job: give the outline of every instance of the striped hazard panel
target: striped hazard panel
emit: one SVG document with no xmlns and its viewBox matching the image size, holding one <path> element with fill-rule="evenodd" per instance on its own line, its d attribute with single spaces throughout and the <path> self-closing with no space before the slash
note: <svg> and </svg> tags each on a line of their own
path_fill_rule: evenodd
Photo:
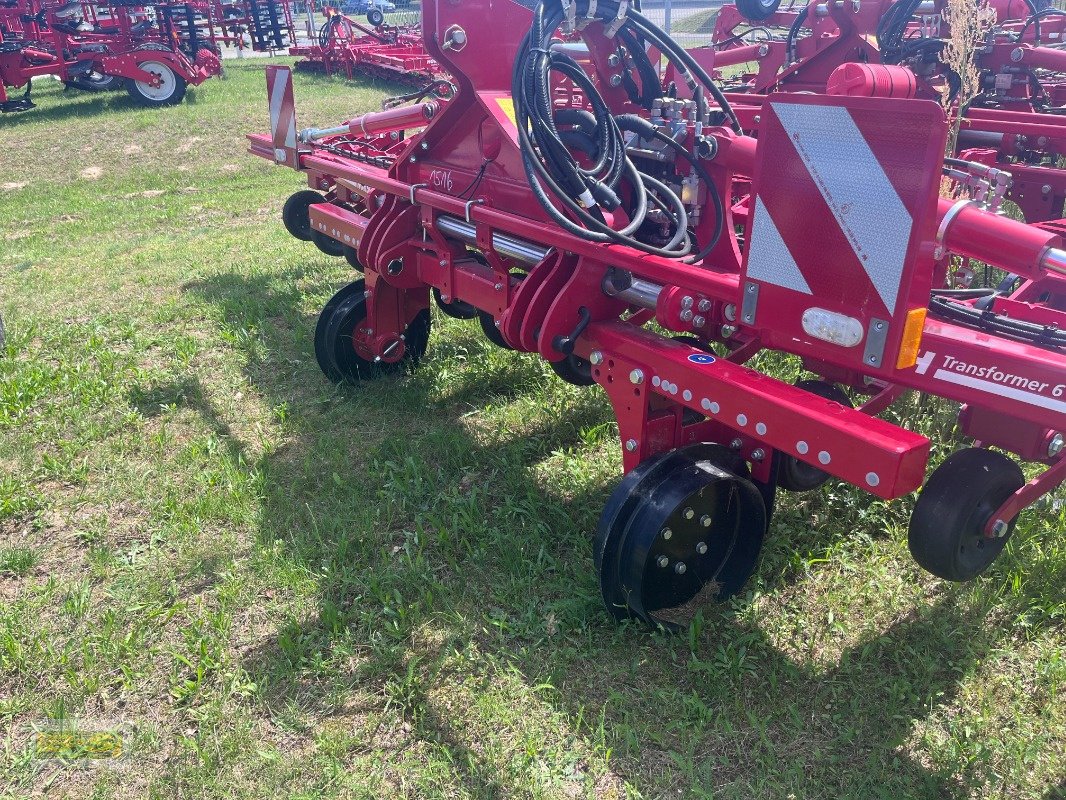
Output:
<svg viewBox="0 0 1066 800">
<path fill-rule="evenodd" d="M 862 365 L 866 370 L 896 363 L 890 356 L 898 346 L 909 309 L 926 306 L 933 262 L 922 249 L 934 239 L 937 182 L 945 137 L 944 113 L 933 102 L 856 98 L 797 96 L 773 100 L 765 106 L 761 125 L 745 266 L 744 323 L 760 329 L 767 341 L 844 365 Z"/>
<path fill-rule="evenodd" d="M 270 65 L 266 69 L 272 144 L 276 163 L 286 165 L 294 168 L 298 167 L 296 122 L 294 105 L 291 70 L 287 67 Z"/>
</svg>

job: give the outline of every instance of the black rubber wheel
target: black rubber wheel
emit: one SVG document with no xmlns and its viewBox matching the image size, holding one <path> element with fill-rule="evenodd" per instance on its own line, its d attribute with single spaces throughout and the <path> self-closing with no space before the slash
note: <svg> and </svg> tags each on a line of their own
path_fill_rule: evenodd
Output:
<svg viewBox="0 0 1066 800">
<path fill-rule="evenodd" d="M 568 383 L 581 387 L 593 386 L 596 382 L 592 374 L 592 366 L 590 362 L 574 353 L 559 361 L 550 362 L 550 366 L 557 376 Z"/>
<path fill-rule="evenodd" d="M 735 454 L 720 445 L 694 444 L 653 459 L 629 474 L 609 499 L 598 528 L 595 553 L 604 603 L 615 617 L 637 616 L 652 626 L 678 630 L 686 626 L 695 612 L 708 600 L 723 600 L 741 589 L 755 569 L 767 526 L 766 508 L 758 489 L 746 476 L 746 467 Z"/>
<path fill-rule="evenodd" d="M 777 485 L 782 489 L 793 492 L 805 492 L 820 488 L 831 476 L 827 472 L 789 455 L 781 455 L 777 474 Z M 839 387 L 821 380 L 812 379 L 800 381 L 794 384 L 799 388 L 850 408 L 854 407 L 851 400 Z"/>
<path fill-rule="evenodd" d="M 344 257 L 344 244 L 316 230 L 311 230 L 311 242 L 323 253 L 332 257 Z"/>
<path fill-rule="evenodd" d="M 352 268 L 361 273 L 364 273 L 364 266 L 359 262 L 356 248 L 346 245 L 342 245 L 343 252 L 343 256 Z"/>
<path fill-rule="evenodd" d="M 417 363 L 426 352 L 430 330 L 430 316 L 427 309 L 420 312 L 404 331 L 405 347 L 403 355 L 398 361 L 375 363 L 359 356 L 353 345 L 353 333 L 366 317 L 365 281 L 359 280 L 342 288 L 326 306 L 320 316 L 315 335 L 316 357 L 326 377 L 336 383 L 371 379 L 402 370 Z"/>
<path fill-rule="evenodd" d="M 477 315 L 482 329 L 485 335 L 492 343 L 501 348 L 508 350 L 514 350 L 506 341 L 497 327 L 493 316 L 483 311 L 479 311 Z"/>
<path fill-rule="evenodd" d="M 980 448 L 968 448 L 954 453 L 934 471 L 920 493 L 911 517 L 908 534 L 910 552 L 919 565 L 942 579 L 959 582 L 975 578 L 987 569 L 999 555 L 1014 530 L 1017 518 L 1006 520 L 1007 528 L 1004 536 L 989 538 L 984 535 L 984 527 L 1000 504 L 1025 484 L 1023 472 L 1014 461 L 1001 453 Z"/>
<path fill-rule="evenodd" d="M 773 15 L 779 8 L 781 0 L 736 0 L 735 5 L 740 14 L 750 21 L 758 22 L 766 19 Z"/>
<path fill-rule="evenodd" d="M 477 308 L 470 304 L 460 300 L 452 300 L 448 302 L 443 301 L 441 292 L 437 287 L 433 287 L 432 292 L 434 300 L 438 308 L 446 315 L 453 318 L 461 320 L 470 320 L 476 318 L 479 312 Z"/>
<path fill-rule="evenodd" d="M 330 320 L 337 306 L 353 295 L 361 295 L 365 293 L 365 280 L 356 280 L 344 286 L 333 295 L 320 313 L 316 326 L 314 338 L 314 347 L 317 363 L 324 374 L 330 375 L 333 369 L 330 351 L 326 344 L 326 331 Z"/>
<path fill-rule="evenodd" d="M 370 25 L 376 28 L 382 25 L 384 21 L 384 14 L 379 8 L 372 8 L 367 11 L 366 18 Z"/>
<path fill-rule="evenodd" d="M 326 202 L 324 196 L 314 190 L 303 190 L 295 193 L 286 200 L 282 210 L 282 221 L 287 231 L 294 237 L 303 241 L 312 241 L 312 230 L 309 218 L 309 205 Z"/>
<path fill-rule="evenodd" d="M 115 76 L 92 71 L 65 83 L 67 87 L 89 92 L 101 92 L 117 90 L 122 87 L 125 79 Z"/>
<path fill-rule="evenodd" d="M 154 87 L 147 83 L 129 79 L 126 83 L 128 92 L 132 99 L 138 104 L 145 107 L 156 107 L 180 104 L 185 95 L 187 84 L 184 78 L 176 73 L 170 65 L 161 60 L 154 60 L 150 59 L 138 62 L 138 66 L 145 71 L 156 74 L 160 78 L 161 86 Z"/>
</svg>

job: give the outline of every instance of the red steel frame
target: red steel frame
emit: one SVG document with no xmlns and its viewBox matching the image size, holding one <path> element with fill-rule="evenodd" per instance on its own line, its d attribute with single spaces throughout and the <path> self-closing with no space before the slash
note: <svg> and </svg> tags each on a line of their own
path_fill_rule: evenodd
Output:
<svg viewBox="0 0 1066 800">
<path fill-rule="evenodd" d="M 1059 44 L 1066 35 L 1066 15 L 1051 15 L 1040 21 L 1040 43 L 1035 40 L 1037 27 L 1024 25 L 1016 15 L 1027 16 L 1029 7 L 1017 0 L 997 0 L 998 28 L 976 57 L 986 85 L 996 89 L 995 107 L 967 109 L 958 144 L 958 157 L 1009 170 L 1014 181 L 1007 197 L 1017 203 L 1030 223 L 1059 218 L 1066 212 L 1066 172 L 1059 164 L 1066 152 L 1066 125 L 1058 114 L 1037 113 L 1033 82 L 1026 77 L 1033 70 L 1066 71 L 1066 52 L 1041 43 Z M 865 0 L 860 4 L 812 1 L 792 53 L 781 39 L 750 44 L 734 35 L 752 25 L 733 5 L 723 5 L 716 20 L 714 40 L 725 44 L 696 48 L 690 52 L 707 68 L 720 70 L 754 62 L 757 70 L 740 76 L 730 95 L 743 104 L 742 93 L 764 95 L 778 91 L 825 93 L 830 76 L 842 63 L 858 61 L 876 63 L 881 59 L 873 35 L 880 20 L 896 0 Z M 926 66 L 926 73 L 918 76 L 915 89 L 919 96 L 937 100 L 945 85 L 938 71 Z M 1066 87 L 1061 80 L 1044 81 L 1039 87 L 1050 107 L 1060 107 L 1066 99 Z M 787 30 L 804 11 L 802 5 L 778 12 L 760 24 Z M 942 0 L 936 0 L 927 16 L 927 25 L 945 37 L 949 34 L 940 17 Z"/>
<path fill-rule="evenodd" d="M 922 485 L 930 449 L 927 438 L 873 416 L 908 388 L 964 403 L 959 423 L 968 435 L 1049 467 L 992 515 L 987 530 L 1062 483 L 1066 462 L 1053 443 L 1066 426 L 1066 355 L 924 315 L 924 299 L 949 253 L 983 259 L 1027 279 L 1007 301 L 1061 327 L 1066 325 L 1066 257 L 1057 230 L 1030 226 L 984 212 L 972 205 L 936 201 L 946 121 L 934 105 L 925 101 L 793 96 L 780 108 L 761 107 L 760 132 L 789 108 L 835 109 L 891 125 L 905 112 L 926 119 L 928 140 L 890 179 L 911 183 L 909 212 L 917 215 L 897 285 L 904 302 L 888 322 L 893 337 L 875 366 L 795 332 L 801 301 L 784 293 L 757 313 L 744 298 L 761 287 L 751 264 L 754 195 L 762 197 L 793 162 L 762 161 L 769 145 L 720 127 L 702 131 L 717 143 L 717 154 L 706 162 L 717 184 L 740 201 L 727 209 L 726 232 L 742 225 L 745 243 L 727 234 L 701 263 L 691 264 L 586 240 L 552 225 L 530 196 L 515 140 L 510 91 L 511 65 L 530 12 L 516 3 L 494 3 L 491 22 L 481 4 L 428 0 L 423 7 L 426 50 L 453 74 L 460 91 L 451 101 L 436 101 L 426 129 L 406 139 L 395 134 L 425 124 L 428 112 L 422 105 L 386 119 L 373 113 L 353 120 L 331 141 L 335 152 L 297 143 L 289 70 L 271 67 L 272 135 L 249 135 L 251 153 L 305 173 L 309 187 L 328 193 L 309 213 L 315 230 L 357 249 L 366 270 L 367 318 L 353 333 L 353 346 L 364 359 L 396 360 L 403 356 L 402 330 L 429 302 L 430 287 L 491 313 L 509 346 L 559 361 L 558 341 L 577 333 L 573 351 L 593 364 L 593 376 L 613 402 L 627 472 L 654 455 L 695 440 L 728 443 L 750 462 L 755 478 L 770 479 L 773 453 L 796 457 L 885 499 L 905 495 Z M 793 353 L 812 371 L 872 396 L 866 405 L 854 411 L 744 366 L 764 346 Z M 662 327 L 728 345 L 731 354 L 722 359 L 640 327 L 653 316 Z M 611 54 L 592 38 L 589 59 L 605 98 L 618 109 L 626 108 L 624 96 L 610 88 Z M 606 290 L 605 278 L 622 269 L 651 290 L 642 301 Z M 793 199 L 814 230 L 826 229 L 817 190 Z M 534 248 L 525 280 L 512 279 L 516 247 Z M 922 335 L 913 359 L 904 358 L 901 338 L 915 321 Z M 465 47 L 442 47 L 439 36 L 462 29 Z M 866 309 L 875 306 L 859 300 L 851 281 L 844 294 Z M 481 251 L 487 264 L 470 259 L 467 243 Z M 685 410 L 701 415 L 697 423 L 686 422 Z"/>
</svg>

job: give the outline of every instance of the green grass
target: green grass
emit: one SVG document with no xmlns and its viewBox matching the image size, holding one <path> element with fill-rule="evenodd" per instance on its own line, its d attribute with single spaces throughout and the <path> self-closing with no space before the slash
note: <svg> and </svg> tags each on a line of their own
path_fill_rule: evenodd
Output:
<svg viewBox="0 0 1066 800">
<path fill-rule="evenodd" d="M 713 8 L 696 12 L 681 19 L 671 24 L 671 34 L 713 34 L 719 8 Z"/>
<path fill-rule="evenodd" d="M 1066 554 L 1061 511 L 1031 511 L 991 573 L 969 586 L 947 586 L 917 569 L 904 544 L 909 501 L 886 504 L 837 484 L 810 496 L 782 498 L 759 570 L 744 594 L 728 605 L 706 609 L 685 635 L 670 637 L 610 621 L 601 607 L 590 552 L 591 532 L 620 468 L 616 432 L 603 393 L 563 385 L 537 358 L 494 350 L 474 326 L 437 316 L 428 356 L 416 373 L 348 390 L 321 378 L 310 346 L 317 310 L 352 273 L 282 230 L 278 211 L 301 177 L 244 154 L 243 133 L 267 128 L 262 63 L 249 60 L 191 92 L 185 105 L 160 111 L 136 110 L 123 94 L 89 97 L 40 85 L 36 111 L 0 119 L 0 308 L 9 329 L 0 380 L 0 795 L 103 798 L 565 797 L 823 798 L 1061 797 L 1066 769 Z M 64 765 L 35 759 L 27 731 L 44 719 L 124 726 L 125 760 Z M 376 106 L 388 88 L 297 75 L 300 125 L 331 123 Z M 951 435 L 953 409 L 910 397 L 895 412 L 942 440 Z"/>
</svg>

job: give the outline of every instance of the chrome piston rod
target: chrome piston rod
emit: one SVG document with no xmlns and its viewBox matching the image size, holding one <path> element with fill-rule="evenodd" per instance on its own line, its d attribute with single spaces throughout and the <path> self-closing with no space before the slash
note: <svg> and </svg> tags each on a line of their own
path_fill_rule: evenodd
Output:
<svg viewBox="0 0 1066 800">
<path fill-rule="evenodd" d="M 492 237 L 493 247 L 498 254 L 532 266 L 543 260 L 550 251 L 550 249 L 501 233 L 493 233 Z M 439 215 L 436 222 L 438 230 L 445 235 L 471 245 L 477 245 L 475 225 L 462 219 L 448 215 Z"/>
<path fill-rule="evenodd" d="M 656 310 L 659 295 L 663 287 L 653 283 L 632 277 L 629 273 L 618 270 L 609 270 L 603 281 L 602 289 L 608 296 L 620 299 L 632 305 L 651 310 Z M 541 262 L 548 254 L 551 249 L 501 233 L 493 233 L 493 248 L 501 255 L 531 266 Z M 436 221 L 437 228 L 443 235 L 476 246 L 476 226 L 462 219 L 448 215 L 439 215 Z"/>
</svg>

